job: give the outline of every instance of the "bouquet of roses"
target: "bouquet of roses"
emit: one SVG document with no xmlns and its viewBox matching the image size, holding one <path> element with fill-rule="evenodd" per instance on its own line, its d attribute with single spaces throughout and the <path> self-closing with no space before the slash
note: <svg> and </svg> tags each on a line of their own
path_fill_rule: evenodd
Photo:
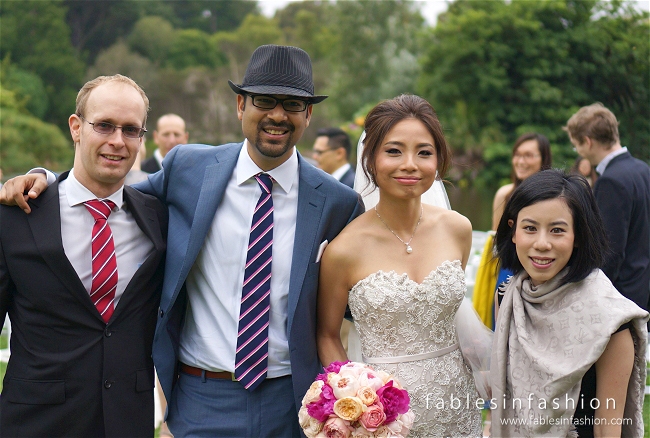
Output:
<svg viewBox="0 0 650 438">
<path fill-rule="evenodd" d="M 325 373 L 319 374 L 302 400 L 302 406 L 299 412 L 299 422 L 307 438 L 331 438 L 392 437 L 397 438 L 406 437 L 413 424 L 414 414 L 409 408 L 410 399 L 408 394 L 393 377 L 382 371 L 376 371 L 364 364 L 355 362 L 335 362 L 324 368 Z"/>
</svg>

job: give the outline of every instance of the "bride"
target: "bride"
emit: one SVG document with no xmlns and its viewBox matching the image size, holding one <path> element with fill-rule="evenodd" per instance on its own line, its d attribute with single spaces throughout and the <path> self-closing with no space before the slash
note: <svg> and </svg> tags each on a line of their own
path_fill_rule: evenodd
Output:
<svg viewBox="0 0 650 438">
<path fill-rule="evenodd" d="M 433 185 L 437 172 L 442 176 L 450 163 L 450 152 L 437 117 L 430 104 L 418 96 L 402 95 L 377 105 L 368 115 L 365 124 L 366 136 L 361 160 L 363 171 L 380 193 L 377 204 L 347 226 L 327 247 L 321 260 L 318 306 L 317 340 L 319 356 L 323 365 L 348 360 L 338 333 L 348 301 L 360 339 L 364 362 L 396 376 L 411 396 L 411 406 L 416 416 L 411 434 L 415 436 L 481 436 L 481 415 L 475 402 L 478 396 L 473 376 L 459 348 L 455 317 L 465 293 L 464 269 L 470 252 L 472 227 L 468 219 L 454 211 L 423 203 L 420 198 Z"/>
</svg>

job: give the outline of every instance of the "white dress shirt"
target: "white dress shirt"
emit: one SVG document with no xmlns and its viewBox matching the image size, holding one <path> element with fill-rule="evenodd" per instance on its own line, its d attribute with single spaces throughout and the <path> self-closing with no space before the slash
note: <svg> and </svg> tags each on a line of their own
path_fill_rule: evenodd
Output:
<svg viewBox="0 0 650 438">
<path fill-rule="evenodd" d="M 181 362 L 206 370 L 234 372 L 238 327 L 244 270 L 252 218 L 261 190 L 253 176 L 263 171 L 250 158 L 245 141 L 203 246 L 186 280 L 188 304 L 180 339 L 179 357 Z M 270 308 L 268 372 L 269 378 L 291 374 L 287 330 L 288 297 L 298 203 L 299 167 L 297 154 L 294 147 L 292 156 L 281 165 L 267 172 L 274 180 L 272 192 L 274 215 Z"/>
<path fill-rule="evenodd" d="M 344 165 L 340 167 L 331 174 L 332 176 L 333 177 L 339 181 L 340 181 L 343 176 L 351 167 L 350 163 L 345 163 Z"/>
<path fill-rule="evenodd" d="M 161 151 L 160 153 L 160 149 L 156 149 L 153 154 L 153 156 L 162 170 L 163 166 L 163 162 L 164 156 L 163 158 Z"/>
<path fill-rule="evenodd" d="M 83 203 L 98 198 L 78 181 L 71 170 L 68 177 L 59 184 L 59 193 L 62 243 L 65 253 L 85 288 L 90 293 L 92 281 L 92 253 L 91 242 L 94 219 Z M 112 211 L 107 222 L 112 230 L 118 270 L 118 281 L 114 303 L 115 309 L 123 293 L 134 274 L 154 250 L 154 245 L 139 227 L 123 200 L 123 185 L 119 190 L 105 199 L 111 200 L 116 204 L 116 208 Z"/>
<path fill-rule="evenodd" d="M 627 147 L 623 147 L 621 148 L 616 150 L 607 155 L 596 167 L 596 171 L 599 175 L 603 174 L 606 168 L 611 161 L 611 160 L 617 156 L 625 153 L 628 151 Z"/>
</svg>

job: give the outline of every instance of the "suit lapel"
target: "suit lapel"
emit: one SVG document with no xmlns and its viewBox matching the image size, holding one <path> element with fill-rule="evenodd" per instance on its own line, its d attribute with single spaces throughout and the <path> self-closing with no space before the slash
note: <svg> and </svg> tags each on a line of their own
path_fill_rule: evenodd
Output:
<svg viewBox="0 0 650 438">
<path fill-rule="evenodd" d="M 288 318 L 287 333 L 291 333 L 293 319 L 305 277 L 315 245 L 321 244 L 317 240 L 319 228 L 326 197 L 318 188 L 322 183 L 320 171 L 304 163 L 303 159 L 299 155 L 299 188 L 296 224 L 288 300 Z"/>
<path fill-rule="evenodd" d="M 41 256 L 63 285 L 67 288 L 94 314 L 101 320 L 101 317 L 92 303 L 88 293 L 68 259 L 64 251 L 61 234 L 61 226 L 58 184 L 68 176 L 67 171 L 38 198 L 32 201 L 32 213 L 27 216 L 28 223 L 30 227 Z"/>
<path fill-rule="evenodd" d="M 119 317 L 123 309 L 127 307 L 133 298 L 134 292 L 134 286 L 141 286 L 143 281 L 147 282 L 150 278 L 139 278 L 142 272 L 154 272 L 149 268 L 149 264 L 157 262 L 166 248 L 165 242 L 162 237 L 161 226 L 156 211 L 152 208 L 146 205 L 146 200 L 142 194 L 128 186 L 124 186 L 124 199 L 129 211 L 133 216 L 137 225 L 152 242 L 154 246 L 154 250 L 134 274 L 125 289 L 111 318 L 112 321 Z"/>
<path fill-rule="evenodd" d="M 188 249 L 184 260 L 179 282 L 174 290 L 179 290 L 186 278 L 201 248 L 213 222 L 217 208 L 222 199 L 233 171 L 236 165 L 243 142 L 233 147 L 224 148 L 216 147 L 215 162 L 206 166 L 200 194 L 198 199 L 188 242 Z"/>
<path fill-rule="evenodd" d="M 161 226 L 159 222 L 158 217 L 154 209 L 146 205 L 145 201 L 142 197 L 143 195 L 135 190 L 128 186 L 124 186 L 124 198 L 126 203 L 138 226 L 152 242 L 156 250 L 164 249 L 164 242 L 161 231 Z"/>
</svg>

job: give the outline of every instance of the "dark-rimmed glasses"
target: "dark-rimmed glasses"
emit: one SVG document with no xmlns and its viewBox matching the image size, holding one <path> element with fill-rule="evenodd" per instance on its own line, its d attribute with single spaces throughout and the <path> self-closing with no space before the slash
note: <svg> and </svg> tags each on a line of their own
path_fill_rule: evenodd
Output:
<svg viewBox="0 0 650 438">
<path fill-rule="evenodd" d="M 253 105 L 258 108 L 266 110 L 271 110 L 275 108 L 279 102 L 281 103 L 284 110 L 288 112 L 301 112 L 305 111 L 309 104 L 309 102 L 305 100 L 294 98 L 281 99 L 266 95 L 256 95 L 248 94 L 251 98 Z"/>
<path fill-rule="evenodd" d="M 147 129 L 134 126 L 118 126 L 108 122 L 91 122 L 86 120 L 82 115 L 78 114 L 81 119 L 86 122 L 92 126 L 94 131 L 100 134 L 106 135 L 110 135 L 114 133 L 117 128 L 121 129 L 123 135 L 128 138 L 142 138 L 147 131 Z"/>
</svg>

